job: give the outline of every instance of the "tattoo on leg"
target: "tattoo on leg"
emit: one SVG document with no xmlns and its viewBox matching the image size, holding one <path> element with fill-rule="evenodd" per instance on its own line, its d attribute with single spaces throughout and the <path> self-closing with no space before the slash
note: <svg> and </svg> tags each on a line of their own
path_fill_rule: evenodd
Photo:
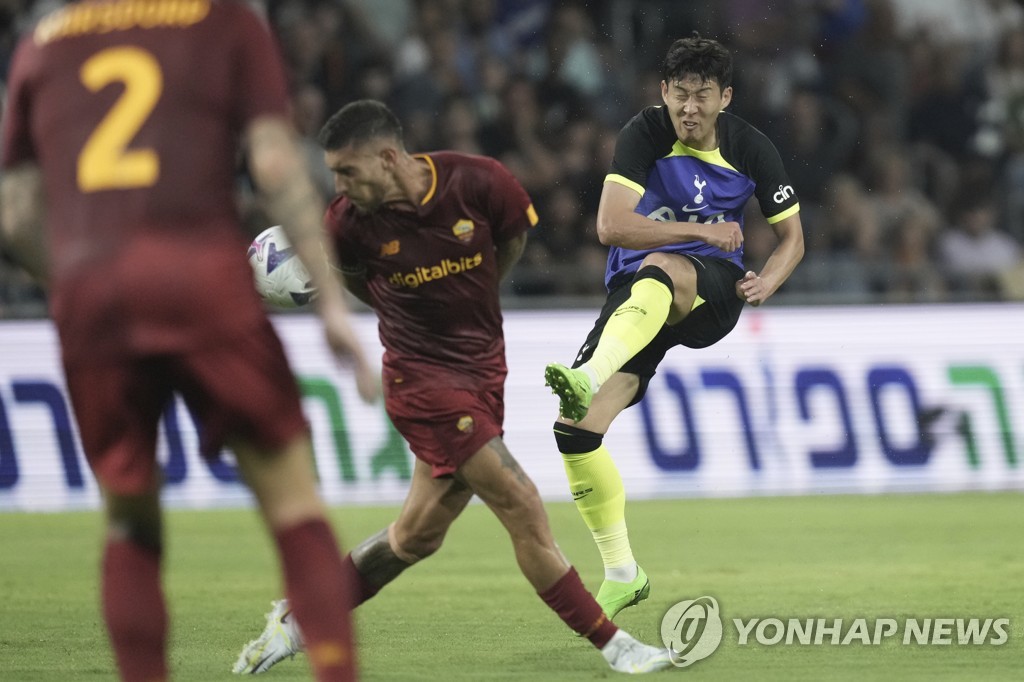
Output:
<svg viewBox="0 0 1024 682">
<path fill-rule="evenodd" d="M 351 551 L 351 557 L 358 571 L 365 579 L 379 589 L 391 581 L 412 564 L 398 557 L 391 548 L 388 538 L 388 529 L 386 528 L 365 540 Z"/>
<path fill-rule="evenodd" d="M 521 483 L 526 483 L 528 479 L 524 472 L 500 437 L 496 437 L 488 443 L 498 454 L 503 467 L 513 473 Z"/>
</svg>

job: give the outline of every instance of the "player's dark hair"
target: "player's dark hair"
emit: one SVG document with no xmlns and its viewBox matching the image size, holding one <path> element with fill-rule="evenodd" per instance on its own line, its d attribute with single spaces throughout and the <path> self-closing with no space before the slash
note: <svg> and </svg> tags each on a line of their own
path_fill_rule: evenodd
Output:
<svg viewBox="0 0 1024 682">
<path fill-rule="evenodd" d="M 733 63 L 731 52 L 716 40 L 702 37 L 695 32 L 691 37 L 678 39 L 670 46 L 662 66 L 662 76 L 664 81 L 670 84 L 683 78 L 689 74 L 694 74 L 704 81 L 716 81 L 722 90 L 732 85 Z"/>
<path fill-rule="evenodd" d="M 390 109 L 382 102 L 368 99 L 354 101 L 346 105 L 329 118 L 320 131 L 317 138 L 319 144 L 326 151 L 338 150 L 351 145 L 358 146 L 372 139 L 383 137 L 393 138 L 401 144 L 403 131 L 400 121 Z"/>
</svg>

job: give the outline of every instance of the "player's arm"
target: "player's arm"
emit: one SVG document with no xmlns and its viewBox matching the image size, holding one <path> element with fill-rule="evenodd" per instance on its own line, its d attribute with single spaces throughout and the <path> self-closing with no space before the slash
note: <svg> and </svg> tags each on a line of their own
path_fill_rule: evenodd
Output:
<svg viewBox="0 0 1024 682">
<path fill-rule="evenodd" d="M 804 255 L 804 241 L 802 225 L 799 213 L 795 213 L 771 225 L 778 239 L 778 243 L 759 274 L 749 270 L 737 284 L 737 294 L 748 303 L 758 306 L 775 293 L 791 274 Z"/>
<path fill-rule="evenodd" d="M 27 162 L 6 170 L 0 178 L 0 221 L 2 225 L 3 249 L 41 285 L 47 285 L 49 272 L 43 227 L 44 203 L 42 177 L 38 164 Z"/>
<path fill-rule="evenodd" d="M 294 130 L 283 117 L 265 116 L 253 120 L 245 130 L 250 169 L 255 183 L 265 200 L 267 212 L 271 220 L 282 225 L 297 254 L 305 265 L 318 292 L 315 305 L 323 321 L 328 342 L 338 356 L 351 358 L 355 364 L 357 386 L 362 397 L 367 400 L 375 399 L 379 390 L 379 378 L 370 368 L 361 344 L 350 324 L 349 311 L 336 271 L 333 254 L 321 244 L 324 237 L 321 220 L 324 205 L 314 186 L 296 143 Z"/>
<path fill-rule="evenodd" d="M 600 199 L 597 217 L 597 229 L 599 240 L 603 245 L 616 246 L 633 250 L 644 250 L 696 240 L 703 241 L 726 252 L 736 251 L 743 242 L 743 234 L 737 222 L 726 222 L 711 224 L 654 220 L 634 212 L 641 198 L 641 194 L 631 186 L 610 179 L 605 181 Z"/>
<path fill-rule="evenodd" d="M 499 281 L 503 281 L 521 257 L 525 248 L 527 237 L 525 232 L 512 238 L 500 243 L 496 244 L 495 248 Z"/>
</svg>

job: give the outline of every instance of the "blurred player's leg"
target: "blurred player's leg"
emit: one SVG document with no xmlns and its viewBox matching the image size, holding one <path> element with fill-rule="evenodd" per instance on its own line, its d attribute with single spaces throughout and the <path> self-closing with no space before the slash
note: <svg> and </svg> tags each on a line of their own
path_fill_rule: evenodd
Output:
<svg viewBox="0 0 1024 682">
<path fill-rule="evenodd" d="M 166 643 L 168 617 L 160 581 L 160 567 L 162 548 L 161 517 L 158 491 L 140 495 L 119 495 L 106 491 L 104 495 L 108 526 L 102 566 L 102 596 L 103 612 L 121 679 L 129 681 L 140 680 L 167 680 Z"/>
<path fill-rule="evenodd" d="M 305 635 L 310 661 L 318 680 L 355 680 L 355 654 L 350 617 L 349 592 L 339 550 L 325 516 L 312 469 L 311 446 L 307 435 L 294 440 L 279 453 L 262 452 L 252 447 L 236 445 L 234 449 L 243 475 L 255 494 L 267 525 L 275 538 L 281 558 L 286 594 Z"/>
</svg>

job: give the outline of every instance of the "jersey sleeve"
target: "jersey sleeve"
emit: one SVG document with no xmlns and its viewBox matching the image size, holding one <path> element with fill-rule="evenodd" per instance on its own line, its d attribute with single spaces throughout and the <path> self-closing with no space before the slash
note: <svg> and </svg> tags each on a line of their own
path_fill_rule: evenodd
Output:
<svg viewBox="0 0 1024 682">
<path fill-rule="evenodd" d="M 35 52 L 29 37 L 22 39 L 13 57 L 8 81 L 7 98 L 3 119 L 2 148 L 0 152 L 2 159 L 1 163 L 3 168 L 12 168 L 24 162 L 36 160 L 36 152 L 30 132 L 30 94 L 27 83 Z"/>
<path fill-rule="evenodd" d="M 288 88 L 282 59 L 277 45 L 263 19 L 243 3 L 234 5 L 235 15 L 233 23 L 238 35 L 235 81 L 237 89 L 235 119 L 241 127 L 262 116 L 286 116 L 289 108 Z"/>
<path fill-rule="evenodd" d="M 666 145 L 663 135 L 659 134 L 660 128 L 658 117 L 665 115 L 661 107 L 651 107 L 635 115 L 621 130 L 617 138 L 610 172 L 606 177 L 606 181 L 612 181 L 634 189 L 642 196 L 645 192 L 649 172 L 657 160 L 665 155 L 671 148 L 671 141 Z"/>
<path fill-rule="evenodd" d="M 766 135 L 755 129 L 751 129 L 746 133 L 749 137 L 747 145 L 752 152 L 750 174 L 755 183 L 754 194 L 759 204 L 762 213 L 771 225 L 799 212 L 799 202 L 795 191 L 791 184 L 778 151 Z"/>
<path fill-rule="evenodd" d="M 481 188 L 482 198 L 492 221 L 493 240 L 497 243 L 508 241 L 527 231 L 538 224 L 537 213 L 526 191 L 510 171 L 497 161 L 490 159 L 487 184 Z"/>
</svg>

